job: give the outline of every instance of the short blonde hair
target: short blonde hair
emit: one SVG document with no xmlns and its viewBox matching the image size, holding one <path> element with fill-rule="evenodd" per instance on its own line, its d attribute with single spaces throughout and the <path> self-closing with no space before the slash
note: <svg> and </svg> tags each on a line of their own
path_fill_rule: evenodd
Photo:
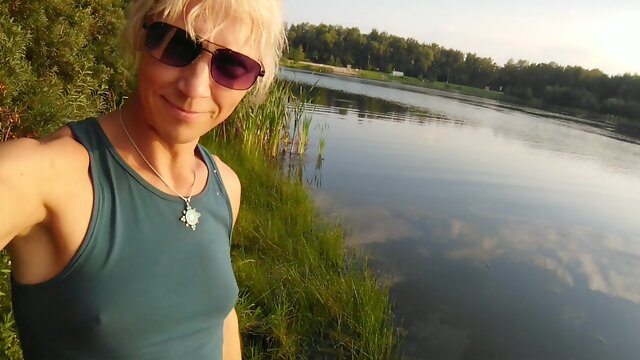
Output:
<svg viewBox="0 0 640 360">
<path fill-rule="evenodd" d="M 200 19 L 204 19 L 210 24 L 209 33 L 199 34 L 201 37 L 210 38 L 230 19 L 237 19 L 245 21 L 249 24 L 251 37 L 249 41 L 258 48 L 259 61 L 265 69 L 265 76 L 258 79 L 252 90 L 254 101 L 258 103 L 264 99 L 269 88 L 275 79 L 280 58 L 286 46 L 286 33 L 281 0 L 133 0 L 130 6 L 125 35 L 129 51 L 136 58 L 143 46 L 144 41 L 143 24 L 148 16 L 160 16 L 167 19 L 177 19 L 184 13 L 191 4 L 196 4 L 185 14 L 186 31 L 195 38 L 194 24 Z"/>
</svg>

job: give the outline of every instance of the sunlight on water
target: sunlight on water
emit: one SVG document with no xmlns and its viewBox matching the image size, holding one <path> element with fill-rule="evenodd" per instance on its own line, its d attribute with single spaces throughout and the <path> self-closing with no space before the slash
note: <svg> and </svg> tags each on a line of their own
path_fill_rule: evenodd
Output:
<svg viewBox="0 0 640 360">
<path fill-rule="evenodd" d="M 391 281 L 400 326 L 407 331 L 404 351 L 408 358 L 441 359 L 634 359 L 640 351 L 640 345 L 635 338 L 640 331 L 640 226 L 640 149 L 635 138 L 604 125 L 592 126 L 591 122 L 475 99 L 442 97 L 381 87 L 340 78 L 289 72 L 283 76 L 314 85 L 315 104 L 308 109 L 313 120 L 310 150 L 326 141 L 320 162 L 311 151 L 304 166 L 304 178 L 311 186 L 320 208 L 343 218 L 350 243 L 364 248 L 372 257 L 381 278 Z"/>
</svg>

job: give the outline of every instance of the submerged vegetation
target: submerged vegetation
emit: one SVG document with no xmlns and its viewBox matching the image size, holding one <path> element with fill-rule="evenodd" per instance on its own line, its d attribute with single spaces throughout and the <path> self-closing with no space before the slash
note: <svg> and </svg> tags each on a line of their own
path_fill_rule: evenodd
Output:
<svg viewBox="0 0 640 360">
<path fill-rule="evenodd" d="M 243 202 L 234 234 L 232 256 L 241 295 L 237 306 L 246 358 L 259 359 L 329 358 L 388 359 L 396 356 L 398 338 L 393 324 L 388 288 L 377 283 L 363 256 L 345 247 L 343 233 L 338 223 L 320 216 L 302 182 L 281 173 L 276 155 L 283 153 L 305 153 L 310 121 L 304 114 L 304 102 L 293 98 L 291 83 L 278 82 L 263 105 L 256 107 L 244 102 L 226 123 L 201 141 L 236 170 L 243 184 Z M 16 1 L 0 8 L 0 51 L 4 56 L 0 58 L 0 140 L 26 135 L 39 136 L 50 132 L 72 119 L 79 119 L 112 110 L 131 89 L 134 77 L 130 62 L 121 60 L 117 36 L 122 23 L 124 0 L 98 0 L 80 3 L 60 0 Z M 0 266 L 0 359 L 22 359 L 11 310 L 9 259 L 3 251 Z"/>
</svg>

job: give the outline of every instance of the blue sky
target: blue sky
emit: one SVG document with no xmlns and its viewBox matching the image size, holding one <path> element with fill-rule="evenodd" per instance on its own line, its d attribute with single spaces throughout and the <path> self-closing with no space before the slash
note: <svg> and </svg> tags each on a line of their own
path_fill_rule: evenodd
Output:
<svg viewBox="0 0 640 360">
<path fill-rule="evenodd" d="M 588 68 L 598 68 L 609 74 L 626 73 L 640 73 L 640 0 L 615 0 L 607 1 L 585 0 L 537 0 L 511 0 L 458 1 L 406 0 L 385 1 L 375 0 L 284 0 L 285 18 L 288 23 L 310 22 L 315 24 L 324 23 L 358 28 L 366 34 L 373 28 L 403 37 L 413 37 L 419 41 L 429 43 L 434 42 L 444 46 L 493 58 L 500 65 L 510 58 L 541 62 L 554 61 L 562 65 L 578 65 Z"/>
</svg>

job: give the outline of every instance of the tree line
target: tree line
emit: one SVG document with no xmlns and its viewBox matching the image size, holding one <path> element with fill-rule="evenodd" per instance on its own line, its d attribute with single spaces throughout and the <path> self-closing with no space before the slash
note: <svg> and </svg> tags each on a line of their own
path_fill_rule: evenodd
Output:
<svg viewBox="0 0 640 360">
<path fill-rule="evenodd" d="M 434 43 L 422 43 L 414 39 L 396 36 L 374 29 L 368 34 L 361 33 L 358 28 L 319 24 L 300 23 L 288 27 L 289 49 L 288 57 L 294 61 L 307 60 L 318 63 L 339 66 L 351 66 L 358 69 L 375 70 L 386 72 L 401 71 L 407 76 L 425 80 L 445 82 L 500 91 L 510 98 L 529 104 L 582 109 L 595 113 L 640 120 L 640 74 L 628 74 L 611 76 L 598 69 L 588 69 L 578 66 L 563 66 L 556 63 L 532 63 L 525 60 L 510 60 L 501 67 L 491 58 L 444 47 Z"/>
</svg>

